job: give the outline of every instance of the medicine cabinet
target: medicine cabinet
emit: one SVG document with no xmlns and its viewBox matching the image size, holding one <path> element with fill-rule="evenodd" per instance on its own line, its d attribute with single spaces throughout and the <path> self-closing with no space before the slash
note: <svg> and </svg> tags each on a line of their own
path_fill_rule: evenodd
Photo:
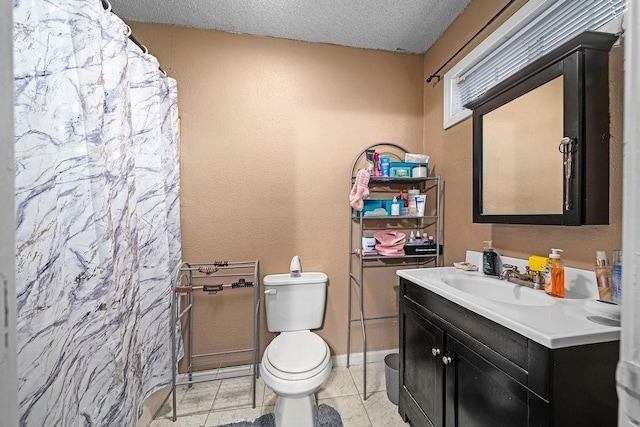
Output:
<svg viewBox="0 0 640 427">
<path fill-rule="evenodd" d="M 608 52 L 618 36 L 604 33 L 584 32 L 511 76 L 465 106 L 473 110 L 473 223 L 499 223 L 565 225 L 609 224 L 609 112 L 608 89 Z"/>
</svg>

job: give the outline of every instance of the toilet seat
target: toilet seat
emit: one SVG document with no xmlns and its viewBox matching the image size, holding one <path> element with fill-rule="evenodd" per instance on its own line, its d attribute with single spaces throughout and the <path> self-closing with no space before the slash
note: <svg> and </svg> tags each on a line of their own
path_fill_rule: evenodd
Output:
<svg viewBox="0 0 640 427">
<path fill-rule="evenodd" d="M 324 340 L 316 334 L 309 331 L 283 332 L 269 344 L 264 352 L 263 365 L 272 375 L 284 380 L 300 380 L 313 377 L 323 371 L 330 360 L 330 352 L 328 346 Z"/>
</svg>

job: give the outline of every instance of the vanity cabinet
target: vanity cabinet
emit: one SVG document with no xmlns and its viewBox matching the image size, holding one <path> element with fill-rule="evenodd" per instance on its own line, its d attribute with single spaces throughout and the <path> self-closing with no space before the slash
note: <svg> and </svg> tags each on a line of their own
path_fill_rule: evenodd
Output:
<svg viewBox="0 0 640 427">
<path fill-rule="evenodd" d="M 617 424 L 617 401 L 615 387 L 615 371 L 620 347 L 617 341 L 554 349 L 550 349 L 452 302 L 406 279 L 400 278 L 400 415 L 413 426 L 585 426 L 613 426 Z"/>
</svg>

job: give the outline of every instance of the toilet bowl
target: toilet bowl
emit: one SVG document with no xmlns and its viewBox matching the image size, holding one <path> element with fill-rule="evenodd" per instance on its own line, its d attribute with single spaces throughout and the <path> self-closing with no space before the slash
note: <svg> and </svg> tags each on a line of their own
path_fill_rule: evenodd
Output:
<svg viewBox="0 0 640 427">
<path fill-rule="evenodd" d="M 310 331 L 295 331 L 293 332 L 284 332 L 274 339 L 265 350 L 261 364 L 261 374 L 264 381 L 278 396 L 274 412 L 276 427 L 315 427 L 317 416 L 317 403 L 315 394 L 330 374 L 332 366 L 329 348 L 322 338 Z"/>
<path fill-rule="evenodd" d="M 270 332 L 281 332 L 265 349 L 260 366 L 260 372 L 265 384 L 277 394 L 277 399 L 274 412 L 276 427 L 315 427 L 317 418 L 317 403 L 315 394 L 330 374 L 332 365 L 329 347 L 319 335 L 310 331 L 321 327 L 325 309 L 327 279 L 326 274 L 318 272 L 301 273 L 296 269 L 295 274 L 283 274 L 269 275 L 264 278 L 267 325 Z"/>
</svg>

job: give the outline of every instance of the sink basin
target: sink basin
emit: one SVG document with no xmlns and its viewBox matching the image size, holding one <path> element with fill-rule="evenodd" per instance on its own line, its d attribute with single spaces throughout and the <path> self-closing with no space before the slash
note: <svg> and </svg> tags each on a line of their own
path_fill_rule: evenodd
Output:
<svg viewBox="0 0 640 427">
<path fill-rule="evenodd" d="M 554 304 L 554 299 L 541 290 L 535 290 L 509 282 L 495 278 L 477 277 L 461 275 L 442 276 L 442 281 L 446 284 L 456 289 L 474 296 L 488 300 L 504 303 L 527 306 L 549 306 Z"/>
</svg>

